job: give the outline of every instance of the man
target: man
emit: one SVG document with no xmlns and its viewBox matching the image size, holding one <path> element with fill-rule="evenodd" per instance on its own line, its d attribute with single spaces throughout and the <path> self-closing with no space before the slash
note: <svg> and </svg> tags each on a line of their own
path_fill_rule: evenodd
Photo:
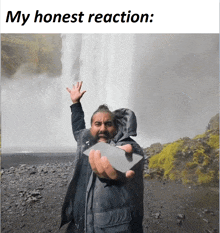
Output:
<svg viewBox="0 0 220 233">
<path fill-rule="evenodd" d="M 129 154 L 133 152 L 143 156 L 143 152 L 140 146 L 129 136 L 136 136 L 136 118 L 133 112 L 128 109 L 121 109 L 117 110 L 113 113 L 104 105 L 100 106 L 94 113 L 91 119 L 91 129 L 85 129 L 84 113 L 80 101 L 81 97 L 84 95 L 85 91 L 81 92 L 82 82 L 78 83 L 71 89 L 67 88 L 73 103 L 71 107 L 72 115 L 72 128 L 74 136 L 77 142 L 77 149 L 75 161 L 73 167 L 73 177 L 69 185 L 62 209 L 62 219 L 61 226 L 70 221 L 66 232 L 73 232 L 100 233 L 107 232 L 128 233 L 130 232 L 139 233 L 143 232 L 142 228 L 143 210 L 143 159 L 130 170 L 124 174 L 114 169 L 109 162 L 107 158 L 101 155 L 100 151 L 91 150 L 88 158 L 83 152 L 98 142 L 104 142 L 119 147 L 124 150 Z"/>
</svg>

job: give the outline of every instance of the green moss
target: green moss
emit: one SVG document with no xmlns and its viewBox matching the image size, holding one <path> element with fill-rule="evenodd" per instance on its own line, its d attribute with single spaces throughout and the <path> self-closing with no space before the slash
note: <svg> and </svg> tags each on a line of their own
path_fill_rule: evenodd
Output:
<svg viewBox="0 0 220 233">
<path fill-rule="evenodd" d="M 160 153 L 153 156 L 149 159 L 149 168 L 153 168 L 162 169 L 164 172 L 164 178 L 167 178 L 170 174 L 170 173 L 174 166 L 173 164 L 175 159 L 174 158 L 175 155 L 182 145 L 183 143 L 182 139 L 171 144 L 169 144 L 165 147 L 163 149 Z"/>
<path fill-rule="evenodd" d="M 149 160 L 149 166 L 151 177 L 159 178 L 182 181 L 183 184 L 187 184 L 189 183 L 197 185 L 201 184 L 212 185 L 218 185 L 219 173 L 219 154 L 217 149 L 219 148 L 219 134 L 218 130 L 208 130 L 204 134 L 198 135 L 193 139 L 184 138 L 173 143 L 165 144 L 162 151 L 159 153 L 150 157 Z M 196 139 L 202 139 L 200 140 L 194 140 Z"/>
<path fill-rule="evenodd" d="M 182 178 L 182 182 L 183 184 L 187 184 L 191 183 L 191 181 L 185 178 Z"/>
<path fill-rule="evenodd" d="M 176 177 L 175 173 L 171 173 L 169 176 L 169 177 L 171 180 L 175 180 L 176 178 Z"/>
<path fill-rule="evenodd" d="M 196 175 L 198 176 L 198 181 L 200 184 L 204 184 L 209 183 L 213 181 L 215 177 L 215 172 L 213 171 L 212 170 L 206 173 L 203 173 L 199 167 L 196 171 Z"/>
<path fill-rule="evenodd" d="M 218 149 L 219 147 L 219 135 L 213 135 L 211 134 L 207 143 L 211 148 Z"/>
<path fill-rule="evenodd" d="M 208 158 L 204 158 L 204 162 L 203 160 L 202 166 L 206 166 L 209 165 L 210 161 L 210 159 Z"/>
<path fill-rule="evenodd" d="M 182 152 L 186 153 L 184 152 L 188 151 L 189 147 L 187 146 L 185 146 L 182 150 Z"/>
<path fill-rule="evenodd" d="M 203 138 L 207 135 L 205 133 L 203 134 L 197 135 L 197 136 L 192 139 L 198 139 Z"/>
<path fill-rule="evenodd" d="M 186 169 L 184 169 L 181 173 L 182 178 L 183 177 L 187 177 L 186 176 L 188 173 Z"/>
<path fill-rule="evenodd" d="M 145 179 L 150 178 L 151 178 L 150 174 L 144 174 L 144 178 L 147 178 Z"/>
<path fill-rule="evenodd" d="M 202 164 L 202 166 L 205 166 L 209 164 L 209 160 L 210 160 L 208 156 L 206 155 L 205 150 L 202 146 L 199 146 L 196 150 L 193 155 L 193 163 L 199 165 L 197 164 Z"/>
</svg>

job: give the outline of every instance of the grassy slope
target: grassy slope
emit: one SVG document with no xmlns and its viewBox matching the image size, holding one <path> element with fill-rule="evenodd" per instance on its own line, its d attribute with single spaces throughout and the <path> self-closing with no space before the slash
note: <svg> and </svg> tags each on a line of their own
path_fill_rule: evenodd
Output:
<svg viewBox="0 0 220 233">
<path fill-rule="evenodd" d="M 146 154 L 151 158 L 148 159 L 149 165 L 149 171 L 145 174 L 145 178 L 158 178 L 163 179 L 178 180 L 185 184 L 189 183 L 199 185 L 197 184 L 202 184 L 218 186 L 219 178 L 219 127 L 214 129 L 208 130 L 202 135 L 197 135 L 194 139 L 187 138 L 183 138 L 171 143 L 159 146 L 159 144 L 153 145 L 149 148 L 145 149 Z"/>
</svg>

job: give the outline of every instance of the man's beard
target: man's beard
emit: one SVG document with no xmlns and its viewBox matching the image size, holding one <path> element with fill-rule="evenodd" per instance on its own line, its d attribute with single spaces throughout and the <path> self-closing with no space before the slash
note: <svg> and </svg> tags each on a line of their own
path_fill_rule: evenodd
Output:
<svg viewBox="0 0 220 233">
<path fill-rule="evenodd" d="M 94 138 L 96 141 L 97 142 L 101 140 L 102 139 L 104 139 L 107 143 L 111 138 L 111 136 L 108 131 L 104 131 L 106 132 L 99 132 Z"/>
</svg>

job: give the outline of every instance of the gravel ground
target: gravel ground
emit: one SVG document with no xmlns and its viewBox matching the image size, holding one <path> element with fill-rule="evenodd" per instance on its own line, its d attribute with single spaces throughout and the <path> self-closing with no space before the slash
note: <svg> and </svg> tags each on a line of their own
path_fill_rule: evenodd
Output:
<svg viewBox="0 0 220 233">
<path fill-rule="evenodd" d="M 1 223 L 2 233 L 10 232 L 39 233 L 47 232 L 58 233 L 56 232 L 64 233 L 66 226 L 59 230 L 61 208 L 66 191 L 72 163 L 70 162 L 57 162 L 53 158 L 50 163 L 42 164 L 36 163 L 35 165 L 27 164 L 22 164 L 18 166 L 13 166 L 2 169 L 1 186 L 1 203 L 2 201 L 1 214 L 2 219 Z M 166 182 L 155 180 L 145 180 L 145 191 L 144 196 L 145 214 L 143 224 L 145 233 L 157 232 L 160 233 L 185 232 L 189 233 L 193 232 L 197 233 L 204 232 L 210 233 L 219 232 L 219 192 L 218 188 L 210 187 L 192 187 L 172 182 Z"/>
</svg>

